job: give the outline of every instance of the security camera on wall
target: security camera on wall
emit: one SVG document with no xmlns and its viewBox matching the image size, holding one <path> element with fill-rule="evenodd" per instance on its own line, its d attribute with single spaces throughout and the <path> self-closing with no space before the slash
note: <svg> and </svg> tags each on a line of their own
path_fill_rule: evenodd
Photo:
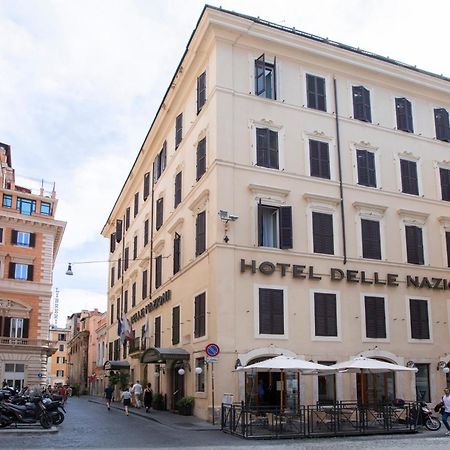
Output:
<svg viewBox="0 0 450 450">
<path fill-rule="evenodd" d="M 238 215 L 230 214 L 229 216 L 229 220 L 234 221 L 236 221 L 239 217 Z"/>
<path fill-rule="evenodd" d="M 228 221 L 230 218 L 228 212 L 228 211 L 223 210 L 219 210 L 218 214 L 220 219 L 224 221 Z"/>
</svg>

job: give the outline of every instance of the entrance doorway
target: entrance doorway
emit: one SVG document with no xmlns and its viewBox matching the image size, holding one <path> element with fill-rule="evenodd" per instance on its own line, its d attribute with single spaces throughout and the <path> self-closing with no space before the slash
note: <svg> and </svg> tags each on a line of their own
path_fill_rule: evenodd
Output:
<svg viewBox="0 0 450 450">
<path fill-rule="evenodd" d="M 358 402 L 363 404 L 376 405 L 389 402 L 395 399 L 395 374 L 391 372 L 386 373 L 381 373 L 357 374 L 357 394 Z"/>
<path fill-rule="evenodd" d="M 4 378 L 9 386 L 14 388 L 19 391 L 24 387 L 25 373 L 25 364 L 6 363 L 5 366 Z"/>
<path fill-rule="evenodd" d="M 173 379 L 172 388 L 172 409 L 175 410 L 177 409 L 177 402 L 185 396 L 184 385 L 184 375 L 180 375 L 178 372 L 179 368 L 180 367 L 176 366 L 172 368 L 172 381 Z"/>
</svg>

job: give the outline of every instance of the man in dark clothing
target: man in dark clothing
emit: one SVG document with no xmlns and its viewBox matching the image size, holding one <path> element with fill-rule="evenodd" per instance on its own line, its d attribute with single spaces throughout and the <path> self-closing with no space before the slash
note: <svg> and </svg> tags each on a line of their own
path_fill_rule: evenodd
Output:
<svg viewBox="0 0 450 450">
<path fill-rule="evenodd" d="M 110 385 L 107 387 L 106 387 L 104 391 L 105 393 L 106 402 L 108 410 L 110 410 L 110 407 L 114 390 L 113 391 L 113 387 Z"/>
</svg>

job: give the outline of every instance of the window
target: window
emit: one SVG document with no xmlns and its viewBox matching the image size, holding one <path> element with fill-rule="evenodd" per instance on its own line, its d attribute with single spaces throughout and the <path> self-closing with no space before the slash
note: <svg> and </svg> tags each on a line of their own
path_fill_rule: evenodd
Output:
<svg viewBox="0 0 450 450">
<path fill-rule="evenodd" d="M 161 286 L 162 282 L 162 255 L 160 255 L 155 258 L 155 289 L 159 288 Z"/>
<path fill-rule="evenodd" d="M 202 140 L 198 142 L 197 148 L 196 161 L 196 180 L 198 181 L 203 175 L 206 171 L 206 138 L 203 138 Z"/>
<path fill-rule="evenodd" d="M 118 279 L 120 279 L 122 275 L 122 260 L 119 256 L 117 270 L 117 275 Z"/>
<path fill-rule="evenodd" d="M 428 304 L 427 300 L 415 299 L 409 299 L 410 313 L 411 339 L 430 339 L 429 321 L 428 314 Z"/>
<path fill-rule="evenodd" d="M 441 188 L 442 200 L 449 201 L 450 201 L 450 169 L 440 168 L 440 174 Z"/>
<path fill-rule="evenodd" d="M 330 214 L 314 212 L 312 214 L 313 238 L 313 249 L 314 253 L 334 254 L 333 220 L 333 216 Z"/>
<path fill-rule="evenodd" d="M 142 274 L 142 299 L 145 299 L 147 296 L 147 292 L 148 292 L 147 288 L 148 284 L 148 272 L 146 269 Z"/>
<path fill-rule="evenodd" d="M 57 357 L 57 364 L 64 364 L 65 362 L 65 357 Z"/>
<path fill-rule="evenodd" d="M 175 180 L 174 201 L 174 208 L 178 208 L 176 207 L 181 203 L 182 195 L 182 172 L 178 172 L 176 175 Z"/>
<path fill-rule="evenodd" d="M 445 235 L 446 241 L 447 259 L 447 267 L 450 267 L 450 232 L 448 231 L 446 231 Z"/>
<path fill-rule="evenodd" d="M 179 344 L 180 340 L 180 306 L 177 306 L 172 309 L 172 345 L 174 345 Z"/>
<path fill-rule="evenodd" d="M 415 375 L 416 385 L 416 397 L 417 401 L 431 402 L 430 389 L 430 376 L 429 372 L 430 364 L 425 364 L 418 363 L 414 365 L 418 369 Z"/>
<path fill-rule="evenodd" d="M 161 227 L 163 223 L 163 210 L 164 202 L 163 198 L 159 198 L 156 202 L 156 217 L 155 226 L 156 230 L 159 230 Z"/>
<path fill-rule="evenodd" d="M 331 293 L 320 293 L 316 292 L 314 295 L 314 314 L 315 332 L 315 336 L 334 337 L 338 337 L 337 328 L 337 310 L 336 295 Z"/>
<path fill-rule="evenodd" d="M 286 249 L 289 249 L 293 247 L 292 221 L 292 208 L 289 206 L 284 206 L 278 207 L 260 204 L 259 202 L 258 207 L 258 246 Z"/>
<path fill-rule="evenodd" d="M 333 404 L 336 400 L 336 377 L 333 373 L 332 375 L 318 375 L 318 399 L 320 404 Z M 318 363 L 324 365 L 328 366 L 333 365 L 337 362 L 334 361 L 318 361 Z"/>
<path fill-rule="evenodd" d="M 126 208 L 125 221 L 125 229 L 128 230 L 130 225 L 130 222 L 131 208 L 129 207 Z"/>
<path fill-rule="evenodd" d="M 133 282 L 132 287 L 131 302 L 132 300 L 132 307 L 135 307 L 136 305 L 136 282 Z"/>
<path fill-rule="evenodd" d="M 326 111 L 326 101 L 325 82 L 324 78 L 308 74 L 306 75 L 307 93 L 307 107 L 310 108 L 319 110 Z"/>
<path fill-rule="evenodd" d="M 120 320 L 121 316 L 121 299 L 119 298 L 117 298 L 116 309 L 116 316 L 117 320 Z"/>
<path fill-rule="evenodd" d="M 328 143 L 314 140 L 309 140 L 310 158 L 310 175 L 316 177 L 330 179 L 330 162 L 329 147 Z"/>
<path fill-rule="evenodd" d="M 31 215 L 36 209 L 36 201 L 19 197 L 18 196 L 16 203 L 16 209 L 22 214 L 27 215 Z"/>
<path fill-rule="evenodd" d="M 114 343 L 113 342 L 109 342 L 108 347 L 108 358 L 110 361 L 113 360 L 113 347 Z"/>
<path fill-rule="evenodd" d="M 447 110 L 443 108 L 434 109 L 435 124 L 436 134 L 436 139 L 443 141 L 450 142 L 450 133 L 449 114 Z"/>
<path fill-rule="evenodd" d="M 206 72 L 205 70 L 197 79 L 197 114 L 199 114 L 203 107 L 206 102 Z"/>
<path fill-rule="evenodd" d="M 115 251 L 116 245 L 116 237 L 115 233 L 111 233 L 110 238 L 110 253 L 113 253 Z"/>
<path fill-rule="evenodd" d="M 110 316 L 110 323 L 113 324 L 114 320 L 114 303 L 111 303 Z"/>
<path fill-rule="evenodd" d="M 64 377 L 64 370 L 57 370 L 56 372 L 56 376 L 59 377 Z"/>
<path fill-rule="evenodd" d="M 144 247 L 148 244 L 149 240 L 149 221 L 147 218 L 144 223 Z M 137 252 L 137 237 L 135 237 L 136 239 L 136 254 Z M 137 258 L 137 255 L 136 256 Z"/>
<path fill-rule="evenodd" d="M 196 392 L 205 392 L 205 359 L 206 358 L 202 357 L 200 358 L 196 358 L 195 361 L 195 368 L 200 368 L 203 370 L 199 373 L 195 372 L 196 374 L 195 384 L 196 388 Z"/>
<path fill-rule="evenodd" d="M 136 192 L 134 198 L 134 216 L 135 218 L 138 214 L 139 210 L 139 192 Z"/>
<path fill-rule="evenodd" d="M 276 99 L 276 73 L 275 69 L 276 63 L 276 58 L 274 59 L 274 63 L 269 63 L 265 61 L 265 56 L 263 53 L 260 57 L 255 60 L 255 94 L 260 97 L 263 97 L 271 99 Z"/>
<path fill-rule="evenodd" d="M 275 169 L 279 169 L 279 160 L 278 137 L 278 132 L 271 130 L 267 128 L 256 128 L 256 164 L 261 167 L 263 167 Z"/>
<path fill-rule="evenodd" d="M 144 174 L 144 178 L 143 195 L 143 200 L 145 201 L 148 197 L 150 193 L 150 173 L 148 172 Z"/>
<path fill-rule="evenodd" d="M 153 164 L 153 170 L 154 182 L 156 183 L 164 171 L 166 167 L 167 161 L 167 143 L 165 140 L 164 142 L 161 150 L 156 157 Z"/>
<path fill-rule="evenodd" d="M 58 333 L 58 341 L 66 341 L 66 335 L 64 333 L 60 333 L 59 335 Z"/>
<path fill-rule="evenodd" d="M 115 267 L 111 267 L 110 278 L 110 287 L 113 287 L 114 286 L 115 278 Z"/>
<path fill-rule="evenodd" d="M 395 101 L 396 111 L 397 125 L 397 129 L 407 132 L 413 132 L 413 126 L 412 109 L 411 102 L 404 98 L 396 98 Z"/>
<path fill-rule="evenodd" d="M 129 267 L 129 249 L 127 246 L 124 250 L 124 271 L 126 271 Z"/>
<path fill-rule="evenodd" d="M 424 263 L 424 253 L 422 232 L 422 228 L 415 226 L 410 225 L 406 225 L 405 228 L 406 242 L 407 258 L 407 262 L 412 264 L 423 265 Z"/>
<path fill-rule="evenodd" d="M 47 202 L 42 202 L 41 200 L 40 207 L 40 213 L 44 215 L 51 215 L 51 204 Z"/>
<path fill-rule="evenodd" d="M 154 345 L 155 347 L 160 348 L 161 346 L 161 316 L 159 316 L 155 318 L 154 327 Z"/>
<path fill-rule="evenodd" d="M 276 335 L 284 335 L 284 292 L 280 289 L 259 288 L 259 334 L 263 335 L 267 334 Z"/>
<path fill-rule="evenodd" d="M 363 259 L 364 258 L 381 260 L 381 252 L 380 229 L 380 222 L 375 220 L 361 219 L 362 252 Z"/>
<path fill-rule="evenodd" d="M 3 228 L 0 228 L 0 243 L 3 243 L 3 236 L 4 232 Z"/>
<path fill-rule="evenodd" d="M 384 339 L 387 337 L 386 332 L 385 302 L 383 297 L 364 296 L 365 314 L 366 336 L 368 338 L 380 339 Z"/>
<path fill-rule="evenodd" d="M 360 150 L 356 150 L 358 179 L 358 184 L 369 187 L 376 187 L 377 185 L 376 179 L 375 156 L 373 152 L 365 150 Z"/>
<path fill-rule="evenodd" d="M 371 112 L 370 95 L 370 91 L 363 86 L 353 86 L 352 90 L 353 102 L 353 114 L 355 119 L 366 122 L 371 122 Z"/>
<path fill-rule="evenodd" d="M 33 281 L 33 265 L 19 263 L 9 262 L 9 274 L 8 278 L 11 279 L 22 280 Z"/>
<path fill-rule="evenodd" d="M 206 295 L 207 294 L 203 293 L 195 297 L 194 304 L 194 337 L 197 338 L 205 336 L 206 332 Z"/>
<path fill-rule="evenodd" d="M 124 293 L 124 313 L 127 313 L 128 311 L 128 290 L 125 290 Z"/>
<path fill-rule="evenodd" d="M 135 260 L 137 259 L 138 249 L 138 237 L 136 236 L 134 236 L 133 241 L 133 260 Z"/>
<path fill-rule="evenodd" d="M 206 248 L 206 212 L 204 211 L 197 215 L 196 222 L 196 251 L 195 255 L 198 256 L 205 252 Z"/>
<path fill-rule="evenodd" d="M 30 247 L 34 247 L 35 245 L 35 240 L 36 236 L 35 233 L 24 232 L 15 230 L 12 230 L 11 240 L 13 245 L 14 244 L 19 246 Z"/>
<path fill-rule="evenodd" d="M 183 114 L 181 113 L 176 117 L 175 130 L 175 148 L 177 149 L 180 144 L 182 140 L 183 130 Z"/>
<path fill-rule="evenodd" d="M 6 337 L 27 339 L 29 335 L 29 319 L 18 318 L 10 317 L 4 317 L 3 336 Z"/>
<path fill-rule="evenodd" d="M 400 159 L 401 178 L 402 186 L 402 192 L 415 195 L 419 195 L 419 191 L 417 171 L 417 165 L 416 161 L 413 161 L 404 159 Z"/>
<path fill-rule="evenodd" d="M 3 194 L 2 206 L 6 208 L 11 208 L 12 206 L 12 196 L 8 194 Z"/>
<path fill-rule="evenodd" d="M 173 243 L 173 273 L 174 275 L 180 271 L 181 255 L 181 235 L 177 233 L 175 233 L 175 235 Z"/>
<path fill-rule="evenodd" d="M 64 344 L 60 344 L 59 346 L 59 350 L 60 352 L 64 352 Z"/>
</svg>

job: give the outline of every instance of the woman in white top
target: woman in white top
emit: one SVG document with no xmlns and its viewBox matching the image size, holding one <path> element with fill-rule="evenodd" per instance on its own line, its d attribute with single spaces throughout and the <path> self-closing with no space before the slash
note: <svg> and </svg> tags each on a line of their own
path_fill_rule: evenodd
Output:
<svg viewBox="0 0 450 450">
<path fill-rule="evenodd" d="M 129 414 L 128 407 L 130 406 L 131 402 L 131 394 L 128 386 L 125 386 L 125 387 L 121 394 L 121 398 L 123 401 L 123 403 L 126 415 L 128 416 Z"/>
</svg>

